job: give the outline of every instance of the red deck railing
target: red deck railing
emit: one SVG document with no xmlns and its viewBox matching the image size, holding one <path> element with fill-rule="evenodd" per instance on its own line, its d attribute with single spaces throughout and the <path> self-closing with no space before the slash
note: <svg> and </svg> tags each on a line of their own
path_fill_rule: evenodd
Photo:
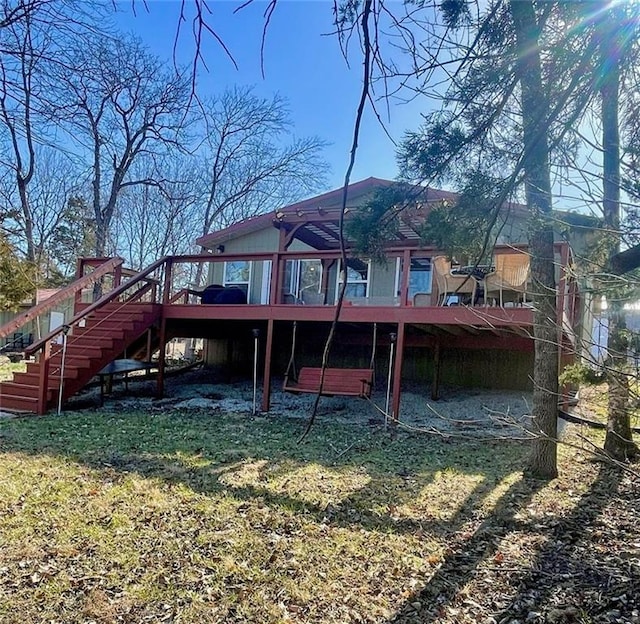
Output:
<svg viewBox="0 0 640 624">
<path fill-rule="evenodd" d="M 334 270 L 342 255 L 337 251 L 309 251 L 265 253 L 236 253 L 172 256 L 163 257 L 138 273 L 123 269 L 121 259 L 91 259 L 79 262 L 78 279 L 42 304 L 33 308 L 0 329 L 0 337 L 8 335 L 38 316 L 48 312 L 66 298 L 75 301 L 73 317 L 30 346 L 26 353 L 40 353 L 40 409 L 44 409 L 48 391 L 49 363 L 52 342 L 64 331 L 82 322 L 87 316 L 109 304 L 119 302 L 124 306 L 134 301 L 162 304 L 164 309 L 160 329 L 160 345 L 165 344 L 167 318 L 180 318 L 179 306 L 198 311 L 198 318 L 204 318 L 206 307 L 190 305 L 193 287 L 189 282 L 194 265 L 208 265 L 235 261 L 256 262 L 270 262 L 270 272 L 263 282 L 270 293 L 266 302 L 239 306 L 206 306 L 209 311 L 219 310 L 223 318 L 251 318 L 262 308 L 262 316 L 272 325 L 274 320 L 285 318 L 281 313 L 292 307 L 284 300 L 284 285 L 287 262 L 298 260 L 317 260 Z M 384 300 L 359 302 L 373 304 L 359 309 L 357 315 L 347 313 L 348 317 L 365 322 L 375 322 L 386 309 L 384 321 L 402 323 L 421 323 L 422 308 L 415 308 L 409 297 L 411 260 L 418 258 L 431 258 L 438 253 L 435 249 L 388 249 L 387 261 L 393 268 L 394 282 L 389 291 L 376 293 Z M 571 252 L 567 243 L 557 243 L 556 248 L 558 283 L 557 310 L 559 331 L 572 333 L 578 312 L 575 302 L 578 295 L 576 283 L 571 270 Z M 529 310 L 509 311 L 481 306 L 454 309 L 431 305 L 430 322 L 446 324 L 456 317 L 457 324 L 483 324 L 491 326 L 492 316 L 507 325 L 532 316 Z M 110 274 L 111 289 L 92 303 L 84 304 L 79 301 L 81 292 Z M 322 315 L 303 315 L 311 320 L 330 320 L 333 302 L 315 308 Z M 496 254 L 526 252 L 526 246 L 506 246 L 495 249 Z M 93 266 L 94 270 L 89 275 L 83 275 L 85 266 Z M 159 380 L 161 380 L 163 356 L 161 352 Z M 437 300 L 437 293 L 432 294 L 432 304 Z M 325 297 L 328 284 L 324 277 Z"/>
</svg>

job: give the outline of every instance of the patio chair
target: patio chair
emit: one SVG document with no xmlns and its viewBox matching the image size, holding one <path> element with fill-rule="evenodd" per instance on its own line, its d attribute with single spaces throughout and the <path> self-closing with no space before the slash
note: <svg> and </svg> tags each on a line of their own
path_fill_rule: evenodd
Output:
<svg viewBox="0 0 640 624">
<path fill-rule="evenodd" d="M 484 280 L 484 293 L 485 305 L 488 305 L 491 298 L 497 298 L 500 307 L 504 307 L 505 295 L 509 301 L 522 304 L 526 297 L 526 290 L 530 267 L 530 258 L 527 253 L 513 253 L 496 255 L 494 259 L 495 271 L 487 274 Z"/>
<path fill-rule="evenodd" d="M 469 275 L 456 275 L 452 274 L 450 261 L 444 256 L 435 256 L 432 261 L 434 274 L 438 288 L 438 305 L 447 305 L 448 298 L 452 295 L 470 295 L 471 304 L 475 301 L 477 284 L 476 279 Z"/>
</svg>

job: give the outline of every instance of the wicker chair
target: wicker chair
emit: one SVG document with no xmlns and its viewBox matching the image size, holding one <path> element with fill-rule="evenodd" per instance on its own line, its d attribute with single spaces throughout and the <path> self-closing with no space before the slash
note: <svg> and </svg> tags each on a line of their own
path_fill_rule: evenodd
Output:
<svg viewBox="0 0 640 624">
<path fill-rule="evenodd" d="M 449 295 L 460 295 L 465 294 L 470 295 L 470 301 L 475 303 L 477 283 L 476 279 L 469 275 L 456 275 L 452 274 L 450 261 L 444 256 L 435 256 L 432 261 L 436 281 L 438 289 L 438 305 L 446 305 L 447 299 Z"/>
<path fill-rule="evenodd" d="M 504 307 L 505 296 L 515 303 L 524 303 L 526 296 L 526 290 L 530 268 L 530 259 L 529 254 L 515 252 L 513 253 L 495 255 L 494 261 L 495 271 L 487 274 L 484 280 L 484 292 L 485 306 L 489 303 L 490 299 L 495 298 L 499 301 L 500 307 Z"/>
</svg>

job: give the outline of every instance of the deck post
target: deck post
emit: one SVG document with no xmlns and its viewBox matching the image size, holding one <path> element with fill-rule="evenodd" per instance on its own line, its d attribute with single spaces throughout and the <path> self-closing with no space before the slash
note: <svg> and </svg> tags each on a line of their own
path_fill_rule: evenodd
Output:
<svg viewBox="0 0 640 624">
<path fill-rule="evenodd" d="M 435 401 L 439 399 L 440 374 L 441 372 L 441 344 L 439 340 L 437 340 L 434 345 L 433 364 L 433 373 L 431 393 L 431 399 Z"/>
<path fill-rule="evenodd" d="M 148 363 L 151 359 L 152 353 L 152 330 L 153 329 L 149 328 L 146 333 L 147 334 L 146 339 L 146 344 L 145 359 Z"/>
<path fill-rule="evenodd" d="M 263 392 L 261 408 L 262 412 L 268 412 L 270 407 L 271 381 L 271 365 L 273 341 L 274 323 L 273 318 L 269 318 L 267 325 L 267 333 L 265 347 L 265 360 L 264 367 Z"/>
<path fill-rule="evenodd" d="M 40 354 L 39 365 L 39 390 L 37 408 L 38 415 L 45 415 L 47 408 L 48 389 L 51 348 L 51 342 L 47 341 L 44 345 Z"/>
<path fill-rule="evenodd" d="M 156 395 L 158 399 L 163 397 L 164 393 L 164 379 L 166 355 L 166 319 L 163 317 L 160 323 L 159 345 L 158 364 L 157 386 L 156 391 Z"/>
<path fill-rule="evenodd" d="M 173 258 L 167 258 L 165 262 L 165 268 L 163 288 L 162 297 L 163 297 L 162 301 L 164 305 L 169 304 L 170 300 L 170 294 L 172 279 Z"/>
<path fill-rule="evenodd" d="M 83 277 L 84 269 L 84 258 L 78 258 L 76 262 L 76 268 L 75 277 L 74 281 L 79 279 Z M 73 312 L 74 316 L 78 313 L 80 309 L 80 305 L 82 301 L 82 290 L 77 290 L 74 295 L 74 303 Z"/>
<path fill-rule="evenodd" d="M 271 265 L 269 303 L 270 305 L 274 305 L 280 303 L 279 294 L 279 283 L 280 268 L 279 264 L 280 260 L 280 255 L 276 253 L 272 256 Z"/>
<path fill-rule="evenodd" d="M 122 277 L 122 264 L 118 264 L 115 268 L 114 270 L 113 277 L 113 288 L 116 288 L 121 285 Z"/>
<path fill-rule="evenodd" d="M 405 332 L 405 322 L 402 321 L 398 323 L 397 332 L 397 339 L 395 357 L 393 388 L 393 395 L 391 416 L 393 425 L 396 426 L 399 420 L 400 404 L 402 367 L 404 354 Z"/>
<path fill-rule="evenodd" d="M 404 307 L 408 305 L 409 282 L 411 259 L 411 249 L 406 249 L 403 253 L 403 263 L 400 287 L 400 305 Z"/>
</svg>

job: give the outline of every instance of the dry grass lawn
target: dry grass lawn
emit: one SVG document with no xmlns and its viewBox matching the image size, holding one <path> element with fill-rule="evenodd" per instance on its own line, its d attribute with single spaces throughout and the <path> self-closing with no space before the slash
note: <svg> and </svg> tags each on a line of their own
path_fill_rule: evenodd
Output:
<svg viewBox="0 0 640 624">
<path fill-rule="evenodd" d="M 520 470 L 525 450 L 521 442 L 448 442 L 434 437 L 400 434 L 395 440 L 380 430 L 322 422 L 302 446 L 297 443 L 301 421 L 201 414 L 83 413 L 0 421 L 0 623 L 207 623 L 488 622 L 637 622 L 640 566 L 637 526 L 638 486 L 632 477 L 590 461 L 585 452 L 562 449 L 562 477 L 549 485 L 523 480 Z"/>
</svg>

